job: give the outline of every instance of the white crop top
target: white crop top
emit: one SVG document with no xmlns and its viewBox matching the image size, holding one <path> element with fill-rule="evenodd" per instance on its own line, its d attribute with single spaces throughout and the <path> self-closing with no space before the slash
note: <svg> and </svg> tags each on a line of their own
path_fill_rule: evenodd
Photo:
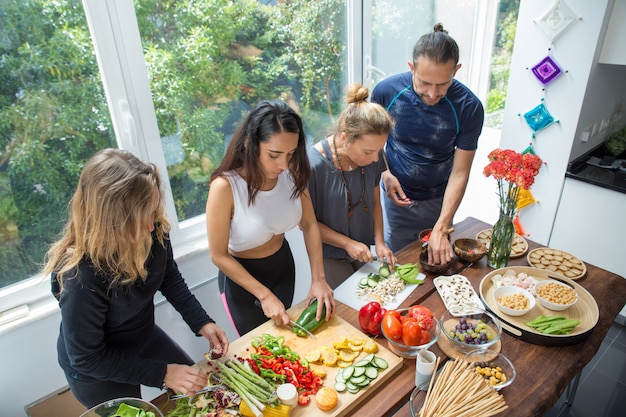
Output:
<svg viewBox="0 0 626 417">
<path fill-rule="evenodd" d="M 291 199 L 294 185 L 293 177 L 289 171 L 284 171 L 278 178 L 276 186 L 271 190 L 257 192 L 253 206 L 248 204 L 248 193 L 246 181 L 235 171 L 228 171 L 223 175 L 230 181 L 234 202 L 234 215 L 230 225 L 229 248 L 235 252 L 239 252 L 255 248 L 269 241 L 275 235 L 282 234 L 298 225 L 302 216 L 302 207 L 300 198 Z"/>
</svg>

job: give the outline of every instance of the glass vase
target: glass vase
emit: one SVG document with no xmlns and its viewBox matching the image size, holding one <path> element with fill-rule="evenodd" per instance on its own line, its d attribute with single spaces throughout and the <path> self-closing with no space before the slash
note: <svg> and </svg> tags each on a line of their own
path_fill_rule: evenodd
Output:
<svg viewBox="0 0 626 417">
<path fill-rule="evenodd" d="M 515 229 L 512 216 L 501 213 L 492 230 L 492 235 L 487 254 L 487 262 L 489 266 L 495 269 L 506 267 L 508 264 L 512 248 L 512 244 L 515 236 Z"/>
</svg>

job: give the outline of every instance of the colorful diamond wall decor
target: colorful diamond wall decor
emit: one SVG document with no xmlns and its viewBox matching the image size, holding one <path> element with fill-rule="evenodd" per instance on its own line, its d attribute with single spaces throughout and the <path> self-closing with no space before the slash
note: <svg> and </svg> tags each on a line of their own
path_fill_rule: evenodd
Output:
<svg viewBox="0 0 626 417">
<path fill-rule="evenodd" d="M 551 40 L 555 40 L 559 35 L 573 24 L 577 18 L 577 17 L 569 7 L 565 4 L 564 0 L 556 0 L 552 7 L 542 16 L 537 20 L 535 22 L 544 34 Z"/>
<path fill-rule="evenodd" d="M 538 63 L 532 67 L 532 72 L 535 76 L 544 86 L 551 82 L 563 72 L 556 62 L 549 56 L 547 56 Z"/>
<path fill-rule="evenodd" d="M 527 123 L 535 133 L 552 124 L 555 120 L 543 103 L 541 103 L 533 109 L 524 114 L 524 117 Z"/>
</svg>

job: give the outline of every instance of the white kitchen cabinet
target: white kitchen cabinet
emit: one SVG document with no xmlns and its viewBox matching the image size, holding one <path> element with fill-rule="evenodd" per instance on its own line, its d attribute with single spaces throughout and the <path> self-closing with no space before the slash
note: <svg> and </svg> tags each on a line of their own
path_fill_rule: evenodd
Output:
<svg viewBox="0 0 626 417">
<path fill-rule="evenodd" d="M 626 65 L 626 0 L 615 0 L 615 2 L 610 17 L 599 61 L 599 63 L 610 64 Z"/>
<path fill-rule="evenodd" d="M 626 194 L 614 191 L 566 177 L 552 233 L 549 242 L 549 246 L 569 252 L 587 262 L 622 276 L 626 278 L 626 263 L 624 259 L 626 253 L 622 244 L 626 234 L 626 222 L 624 208 L 626 204 Z"/>
<path fill-rule="evenodd" d="M 626 278 L 626 263 L 624 259 L 626 252 L 623 245 L 623 241 L 626 236 L 626 222 L 624 208 L 626 204 L 626 194 L 614 191 L 571 178 L 566 177 L 553 229 L 548 246 L 568 252 L 593 265 L 607 270 Z M 626 306 L 616 320 L 626 322 Z"/>
</svg>

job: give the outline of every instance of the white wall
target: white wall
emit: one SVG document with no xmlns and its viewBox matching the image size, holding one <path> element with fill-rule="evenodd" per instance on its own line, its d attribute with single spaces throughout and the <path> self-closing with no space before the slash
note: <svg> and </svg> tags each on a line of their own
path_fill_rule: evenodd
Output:
<svg viewBox="0 0 626 417">
<path fill-rule="evenodd" d="M 538 202 L 521 210 L 520 219 L 534 241 L 547 245 L 555 218 L 571 150 L 579 129 L 579 120 L 584 107 L 590 109 L 596 106 L 604 106 L 599 98 L 586 102 L 588 83 L 601 48 L 613 0 L 567 0 L 567 6 L 580 17 L 552 43 L 533 22 L 544 14 L 555 3 L 541 0 L 523 0 L 520 5 L 516 39 L 513 53 L 502 133 L 502 147 L 523 151 L 532 142 L 532 131 L 521 115 L 534 108 L 545 97 L 544 103 L 554 118 L 560 121 L 536 133 L 533 148 L 545 162 L 531 190 Z M 542 86 L 529 69 L 549 53 L 551 47 L 550 55 L 566 73 L 553 80 L 542 93 Z M 612 107 L 615 100 L 610 100 L 606 107 Z"/>
</svg>

